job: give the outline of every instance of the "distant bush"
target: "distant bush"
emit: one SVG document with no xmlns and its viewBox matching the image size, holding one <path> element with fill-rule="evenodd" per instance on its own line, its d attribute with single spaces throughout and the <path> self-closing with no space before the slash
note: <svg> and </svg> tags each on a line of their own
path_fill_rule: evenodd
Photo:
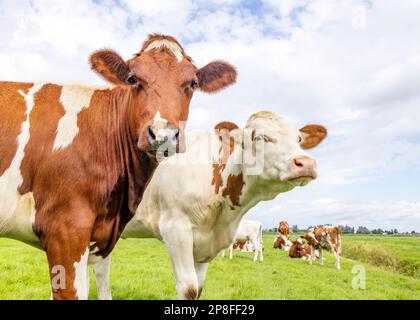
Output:
<svg viewBox="0 0 420 320">
<path fill-rule="evenodd" d="M 392 255 L 381 248 L 376 247 L 369 244 L 363 243 L 359 243 L 354 245 L 346 245 L 346 247 L 343 251 L 343 255 L 348 258 L 355 260 L 357 260 L 371 264 L 375 266 L 384 266 L 397 272 L 397 261 Z"/>
<path fill-rule="evenodd" d="M 346 244 L 345 248 L 343 248 L 343 255 L 344 257 L 363 262 L 382 268 L 416 278 L 420 278 L 420 266 L 418 262 L 414 259 L 409 259 L 399 260 L 390 253 L 383 249 L 370 244 L 364 243 L 357 243 L 355 244 Z"/>
</svg>

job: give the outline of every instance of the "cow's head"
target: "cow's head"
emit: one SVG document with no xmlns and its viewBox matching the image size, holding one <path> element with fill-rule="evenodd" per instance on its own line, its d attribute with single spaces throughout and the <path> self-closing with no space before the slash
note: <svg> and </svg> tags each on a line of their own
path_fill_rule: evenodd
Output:
<svg viewBox="0 0 420 320">
<path fill-rule="evenodd" d="M 305 150 L 310 149 L 316 146 L 327 136 L 327 132 L 326 128 L 320 125 L 308 125 L 298 130 L 293 129 L 286 121 L 270 112 L 262 111 L 251 116 L 246 126 L 248 134 L 244 134 L 244 138 L 249 140 L 253 143 L 244 143 L 245 148 L 252 148 L 256 158 L 263 156 L 262 169 L 258 176 L 264 180 L 279 181 L 288 189 L 298 186 L 303 186 L 317 177 L 317 169 L 315 160 L 306 154 Z"/>
<path fill-rule="evenodd" d="M 282 234 L 281 236 L 280 234 L 280 237 L 282 240 L 283 247 L 282 248 L 286 251 L 288 251 L 289 250 L 291 245 L 292 245 L 291 241 L 289 240 L 287 236 Z"/>
<path fill-rule="evenodd" d="M 285 235 L 279 235 L 275 240 L 273 247 L 275 248 L 282 249 L 286 251 L 288 251 L 289 250 L 292 243 Z"/>
<path fill-rule="evenodd" d="M 313 228 L 311 228 L 302 236 L 300 236 L 301 238 L 305 240 L 312 246 L 317 247 L 319 245 L 319 241 L 316 239 L 315 232 Z"/>
<path fill-rule="evenodd" d="M 183 150 L 184 144 L 180 131 L 188 117 L 190 101 L 195 90 L 197 89 L 207 93 L 215 92 L 228 86 L 236 81 L 237 74 L 235 68 L 226 62 L 218 61 L 212 62 L 200 69 L 192 63 L 192 59 L 185 54 L 184 50 L 174 37 L 160 35 L 151 35 L 145 42 L 141 50 L 132 59 L 125 61 L 115 52 L 111 50 L 100 50 L 91 55 L 90 62 L 93 70 L 100 74 L 107 81 L 130 92 L 128 102 L 132 107 L 128 109 L 128 117 L 130 130 L 138 141 L 138 147 L 142 150 L 154 151 L 158 149 L 166 154 L 176 150 Z"/>
<path fill-rule="evenodd" d="M 282 221 L 279 223 L 278 232 L 287 237 L 289 236 L 289 230 L 288 225 L 286 221 Z"/>
<path fill-rule="evenodd" d="M 306 251 L 305 246 L 303 239 L 299 238 L 296 240 L 292 241 L 291 246 L 289 250 L 289 257 L 294 258 L 301 258 L 308 254 Z"/>
</svg>

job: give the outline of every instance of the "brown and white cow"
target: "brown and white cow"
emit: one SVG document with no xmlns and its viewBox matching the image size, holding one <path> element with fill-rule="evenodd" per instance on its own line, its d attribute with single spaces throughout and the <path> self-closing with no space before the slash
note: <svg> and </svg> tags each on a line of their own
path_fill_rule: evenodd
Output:
<svg viewBox="0 0 420 320">
<path fill-rule="evenodd" d="M 233 242 L 240 222 L 245 214 L 261 201 L 274 199 L 279 193 L 290 191 L 297 186 L 303 186 L 317 177 L 316 162 L 304 150 L 317 146 L 326 136 L 327 132 L 324 127 L 317 125 L 306 126 L 299 130 L 295 130 L 283 119 L 270 112 L 264 111 L 255 114 L 250 117 L 245 128 L 241 129 L 235 124 L 227 122 L 220 123 L 215 134 L 195 134 L 187 135 L 187 152 L 170 158 L 160 164 L 146 191 L 135 216 L 124 231 L 123 237 L 132 238 L 156 237 L 164 242 L 170 255 L 174 271 L 178 296 L 182 299 L 194 299 L 199 297 L 204 283 L 209 262 Z M 95 271 L 101 299 L 110 298 L 109 281 L 109 258 Z M 259 165 L 255 167 L 255 160 Z"/>
<path fill-rule="evenodd" d="M 13 238 L 46 250 L 51 275 L 53 299 L 86 299 L 88 295 L 87 264 L 103 260 L 113 249 L 125 226 L 134 215 L 146 187 L 158 163 L 158 157 L 172 154 L 185 148 L 180 133 L 183 123 L 187 120 L 190 101 L 196 88 L 206 92 L 214 92 L 235 82 L 236 72 L 232 66 L 219 60 L 199 69 L 194 65 L 181 46 L 172 36 L 150 35 L 138 54 L 126 62 L 115 51 L 103 50 L 95 52 L 90 58 L 91 68 L 114 86 L 100 89 L 83 86 L 70 85 L 0 82 L 0 236 Z M 168 183 L 162 190 L 170 189 L 172 182 L 159 181 L 160 185 Z"/>
<path fill-rule="evenodd" d="M 289 225 L 287 221 L 280 221 L 278 229 L 278 231 L 280 234 L 280 236 L 276 237 L 273 244 L 273 248 L 276 249 L 282 249 L 286 251 L 290 249 L 291 244 L 292 244 L 289 239 Z"/>
<path fill-rule="evenodd" d="M 300 238 L 299 238 L 295 240 L 293 240 L 291 245 L 289 249 L 289 257 L 294 258 L 299 258 L 304 260 L 308 260 L 311 259 L 311 250 L 310 246 L 305 243 L 304 239 Z"/>
<path fill-rule="evenodd" d="M 322 265 L 324 265 L 324 259 L 322 255 L 322 249 L 330 250 L 333 254 L 335 259 L 335 265 L 336 269 L 340 269 L 341 243 L 341 230 L 339 227 L 329 226 L 319 226 L 311 229 L 301 237 L 307 241 L 310 246 L 311 250 L 311 256 L 310 263 L 312 264 L 316 257 L 315 249 L 319 251 L 319 257 Z"/>
</svg>

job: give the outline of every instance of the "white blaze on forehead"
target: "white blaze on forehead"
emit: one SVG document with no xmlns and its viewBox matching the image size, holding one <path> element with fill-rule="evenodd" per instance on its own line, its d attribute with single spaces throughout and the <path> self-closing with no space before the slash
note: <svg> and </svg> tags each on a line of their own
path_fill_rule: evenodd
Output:
<svg viewBox="0 0 420 320">
<path fill-rule="evenodd" d="M 26 95 L 22 90 L 17 91 L 24 97 L 26 104 L 26 117 L 21 126 L 21 130 L 17 138 L 17 150 L 13 159 L 9 167 L 0 178 L 0 235 L 9 232 L 13 232 L 10 228 L 19 229 L 23 228 L 31 232 L 31 221 L 34 220 L 34 214 L 35 214 L 31 200 L 31 196 L 26 197 L 19 194 L 18 189 L 22 183 L 23 179 L 20 168 L 25 155 L 25 148 L 30 139 L 30 114 L 35 105 L 35 94 L 42 88 L 44 84 L 36 84 L 30 89 Z M 10 225 L 12 217 L 14 226 Z M 21 223 L 25 225 L 15 225 Z"/>
<path fill-rule="evenodd" d="M 144 50 L 145 52 L 163 47 L 165 47 L 171 51 L 175 56 L 178 62 L 181 62 L 183 59 L 183 52 L 180 46 L 176 43 L 172 41 L 165 39 L 160 39 L 162 40 L 158 40 L 154 41 L 148 45 L 148 47 Z"/>
<path fill-rule="evenodd" d="M 168 121 L 166 119 L 162 118 L 159 111 L 158 111 L 153 119 L 155 125 L 156 124 L 161 123 L 165 125 L 166 125 Z"/>
<path fill-rule="evenodd" d="M 297 137 L 298 131 L 293 128 L 286 120 L 269 111 L 262 111 L 252 115 L 247 122 L 247 127 L 259 130 L 261 130 L 261 133 L 268 133 L 269 135 L 273 135 L 272 138 L 278 138 L 277 136 L 278 134 L 282 135 L 293 136 L 293 140 L 295 137 L 297 142 Z"/>
<path fill-rule="evenodd" d="M 153 120 L 152 130 L 156 137 L 157 138 L 161 136 L 165 137 L 166 132 L 164 132 L 168 122 L 167 120 L 161 117 L 160 112 L 157 112 Z"/>
<path fill-rule="evenodd" d="M 88 266 L 89 250 L 89 246 L 81 257 L 79 262 L 74 262 L 74 270 L 75 274 L 74 285 L 76 292 L 77 298 L 80 300 L 87 300 L 89 292 L 88 280 L 89 282 L 88 273 Z"/>
<path fill-rule="evenodd" d="M 64 109 L 65 113 L 58 123 L 57 132 L 53 148 L 55 150 L 63 149 L 70 145 L 77 134 L 78 134 L 79 130 L 77 123 L 78 117 L 77 119 L 78 114 L 81 110 L 90 106 L 90 101 L 95 89 L 81 86 L 63 86 L 61 94 L 60 101 Z"/>
</svg>

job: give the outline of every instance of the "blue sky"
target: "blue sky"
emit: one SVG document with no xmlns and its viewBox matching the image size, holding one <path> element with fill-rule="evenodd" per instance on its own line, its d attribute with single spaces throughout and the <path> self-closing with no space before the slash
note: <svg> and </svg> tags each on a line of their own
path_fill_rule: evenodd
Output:
<svg viewBox="0 0 420 320">
<path fill-rule="evenodd" d="M 420 44 L 416 31 L 420 29 L 420 1 L 364 0 L 299 0 L 204 1 L 180 0 L 140 1 L 136 0 L 66 1 L 40 0 L 0 0 L 0 79 L 5 80 L 104 84 L 88 67 L 87 58 L 93 50 L 110 46 L 126 58 L 137 52 L 148 33 L 156 32 L 171 34 L 179 40 L 199 67 L 215 59 L 224 59 L 236 65 L 239 71 L 238 84 L 220 94 L 209 96 L 198 94 L 193 99 L 188 129 L 210 130 L 219 120 L 231 120 L 243 126 L 250 114 L 263 109 L 271 110 L 288 119 L 299 127 L 311 122 L 327 125 L 329 132 L 328 140 L 311 153 L 318 161 L 319 179 L 308 186 L 282 195 L 251 210 L 249 217 L 263 222 L 268 228 L 284 218 L 302 227 L 320 223 L 363 225 L 370 227 L 395 228 L 405 231 L 420 230 L 420 76 Z"/>
</svg>

